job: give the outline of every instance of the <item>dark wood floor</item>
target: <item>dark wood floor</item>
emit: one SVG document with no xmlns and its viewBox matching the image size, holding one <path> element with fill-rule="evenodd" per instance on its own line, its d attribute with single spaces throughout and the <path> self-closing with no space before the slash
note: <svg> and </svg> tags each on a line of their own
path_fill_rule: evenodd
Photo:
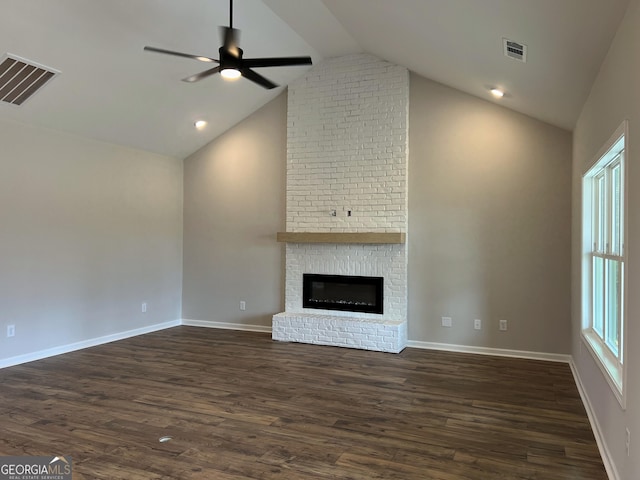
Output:
<svg viewBox="0 0 640 480">
<path fill-rule="evenodd" d="M 72 455 L 75 479 L 386 479 L 489 480 L 511 479 L 590 480 L 607 478 L 583 407 L 567 364 L 410 349 L 398 355 L 328 347 L 272 342 L 268 334 L 182 327 L 175 328 L 11 368 L 0 370 L 0 455 Z M 162 444 L 157 440 L 167 434 L 174 439 Z"/>
</svg>

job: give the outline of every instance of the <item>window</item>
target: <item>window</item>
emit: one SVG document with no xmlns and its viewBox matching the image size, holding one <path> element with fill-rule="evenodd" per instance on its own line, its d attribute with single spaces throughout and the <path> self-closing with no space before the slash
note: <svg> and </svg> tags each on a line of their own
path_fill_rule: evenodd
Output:
<svg viewBox="0 0 640 480">
<path fill-rule="evenodd" d="M 583 311 L 582 332 L 583 338 L 624 408 L 624 383 L 625 293 L 625 162 L 625 140 L 627 128 L 626 121 L 607 144 L 593 165 L 583 177 L 583 290 L 582 299 Z"/>
</svg>

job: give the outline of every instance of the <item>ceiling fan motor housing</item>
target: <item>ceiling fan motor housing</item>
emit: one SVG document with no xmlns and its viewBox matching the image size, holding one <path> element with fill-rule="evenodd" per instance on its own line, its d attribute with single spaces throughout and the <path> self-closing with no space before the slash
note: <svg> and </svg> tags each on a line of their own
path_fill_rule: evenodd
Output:
<svg viewBox="0 0 640 480">
<path fill-rule="evenodd" d="M 239 47 L 235 47 L 232 49 L 228 49 L 223 46 L 219 48 L 219 61 L 221 70 L 227 69 L 231 69 L 240 70 L 241 66 L 243 50 Z"/>
</svg>

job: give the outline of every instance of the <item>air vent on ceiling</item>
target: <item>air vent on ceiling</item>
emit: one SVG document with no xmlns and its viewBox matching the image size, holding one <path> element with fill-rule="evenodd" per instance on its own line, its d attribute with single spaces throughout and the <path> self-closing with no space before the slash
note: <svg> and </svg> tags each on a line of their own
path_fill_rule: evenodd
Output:
<svg viewBox="0 0 640 480">
<path fill-rule="evenodd" d="M 526 63 L 527 55 L 527 46 L 523 44 L 504 38 L 503 37 L 504 55 L 510 58 Z"/>
<path fill-rule="evenodd" d="M 47 67 L 42 66 L 35 63 L 7 53 L 0 64 L 0 101 L 20 106 L 29 98 L 41 88 L 59 72 Z"/>
</svg>

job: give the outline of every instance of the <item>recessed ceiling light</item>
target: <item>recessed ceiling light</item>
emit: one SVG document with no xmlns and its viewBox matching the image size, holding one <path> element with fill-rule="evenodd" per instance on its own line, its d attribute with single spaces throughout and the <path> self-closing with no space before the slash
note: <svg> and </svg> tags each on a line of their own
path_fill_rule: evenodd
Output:
<svg viewBox="0 0 640 480">
<path fill-rule="evenodd" d="M 207 122 L 203 120 L 199 120 L 194 123 L 196 129 L 201 130 L 206 127 L 207 123 Z"/>
<path fill-rule="evenodd" d="M 234 68 L 226 68 L 220 71 L 220 73 L 222 77 L 228 80 L 234 80 L 240 77 L 242 73 L 238 70 Z"/>
<path fill-rule="evenodd" d="M 490 91 L 493 96 L 497 98 L 501 98 L 505 95 L 504 91 L 498 88 L 494 88 L 490 90 Z"/>
</svg>

